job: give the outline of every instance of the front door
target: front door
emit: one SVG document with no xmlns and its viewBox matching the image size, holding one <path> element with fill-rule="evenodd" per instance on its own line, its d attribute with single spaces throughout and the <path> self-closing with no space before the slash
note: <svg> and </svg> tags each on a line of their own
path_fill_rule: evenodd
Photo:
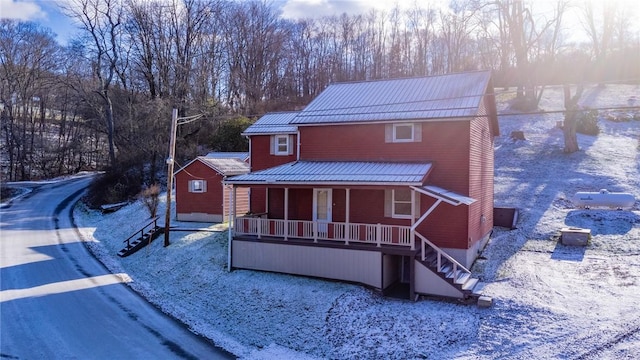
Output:
<svg viewBox="0 0 640 360">
<path fill-rule="evenodd" d="M 313 221 L 317 222 L 318 236 L 321 237 L 327 237 L 328 233 L 328 223 L 332 221 L 332 189 L 314 189 L 313 206 Z"/>
</svg>

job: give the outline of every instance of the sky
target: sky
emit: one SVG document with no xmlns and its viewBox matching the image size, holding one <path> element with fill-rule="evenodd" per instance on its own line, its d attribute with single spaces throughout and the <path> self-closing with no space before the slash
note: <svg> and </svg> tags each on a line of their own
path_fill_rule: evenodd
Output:
<svg viewBox="0 0 640 360">
<path fill-rule="evenodd" d="M 423 7 L 428 3 L 433 7 L 447 6 L 448 0 L 270 0 L 276 5 L 281 7 L 283 18 L 298 18 L 319 17 L 332 15 L 365 13 L 372 9 L 381 10 L 388 10 L 396 6 L 405 9 L 413 7 L 417 4 Z M 67 44 L 77 30 L 70 19 L 61 12 L 59 5 L 70 0 L 0 0 L 0 19 L 5 18 L 34 21 L 45 27 L 51 28 L 57 36 L 57 40 L 62 44 Z M 577 11 L 580 7 L 576 7 L 566 15 L 564 20 L 566 31 L 570 38 L 576 38 L 578 33 L 582 32 L 582 27 L 578 19 Z M 620 3 L 628 14 L 640 14 L 640 1 L 634 0 L 592 0 L 597 4 L 605 4 Z M 551 7 L 557 0 L 537 0 L 533 2 L 534 11 L 544 11 L 550 14 L 554 11 Z M 638 24 L 633 21 L 630 25 L 634 31 L 638 31 Z M 574 0 L 574 4 L 580 4 L 582 0 Z"/>
<path fill-rule="evenodd" d="M 51 28 L 58 35 L 56 40 L 65 45 L 76 30 L 71 20 L 60 11 L 59 4 L 68 0 L 0 0 L 0 18 L 16 19 L 26 21 L 34 21 L 43 26 Z M 351 14 L 364 13 L 372 9 L 389 9 L 398 4 L 401 8 L 413 6 L 417 0 L 392 0 L 377 1 L 365 0 L 273 0 L 274 4 L 282 6 L 282 17 L 289 18 L 320 17 L 345 13 Z M 432 0 L 432 2 L 443 2 L 446 0 Z M 419 1 L 420 5 L 426 1 Z"/>
<path fill-rule="evenodd" d="M 58 0 L 0 0 L 0 19 L 14 19 L 24 21 L 33 21 L 44 27 L 48 27 L 57 35 L 56 39 L 62 44 L 66 44 L 77 30 L 73 24 L 72 20 L 61 12 L 59 5 L 62 1 Z"/>
</svg>

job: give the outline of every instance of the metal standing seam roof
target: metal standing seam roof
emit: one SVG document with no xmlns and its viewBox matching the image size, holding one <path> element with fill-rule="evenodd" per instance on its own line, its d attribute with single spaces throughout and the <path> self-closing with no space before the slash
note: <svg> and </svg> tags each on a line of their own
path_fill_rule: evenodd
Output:
<svg viewBox="0 0 640 360">
<path fill-rule="evenodd" d="M 431 185 L 426 186 L 418 187 L 413 187 L 414 189 L 430 196 L 438 198 L 452 205 L 457 206 L 463 204 L 470 205 L 478 200 L 465 196 L 446 189 Z"/>
<path fill-rule="evenodd" d="M 275 112 L 266 114 L 261 117 L 244 131 L 241 135 L 254 135 L 277 134 L 291 134 L 297 132 L 297 126 L 290 124 L 291 122 L 299 112 Z"/>
<path fill-rule="evenodd" d="M 204 156 L 207 158 L 236 158 L 244 161 L 245 160 L 249 158 L 249 152 L 211 152 Z"/>
<path fill-rule="evenodd" d="M 350 184 L 373 185 L 377 184 L 394 185 L 421 185 L 432 167 L 431 163 L 402 163 L 380 162 L 359 162 L 311 161 L 297 161 L 264 170 L 236 176 L 227 179 L 226 183 L 239 185 L 246 184 L 310 184 L 314 183 L 331 184 Z"/>
<path fill-rule="evenodd" d="M 426 77 L 356 82 L 331 84 L 294 118 L 290 123 L 297 125 L 310 125 L 326 123 L 342 123 L 384 121 L 421 120 L 470 117 L 477 114 L 491 77 L 490 71 L 478 71 Z"/>
<path fill-rule="evenodd" d="M 203 156 L 199 156 L 184 166 L 174 173 L 174 175 L 182 171 L 195 161 L 200 161 L 211 168 L 215 171 L 224 176 L 231 176 L 235 175 L 246 174 L 250 172 L 249 164 L 242 160 L 237 158 L 211 158 Z"/>
</svg>

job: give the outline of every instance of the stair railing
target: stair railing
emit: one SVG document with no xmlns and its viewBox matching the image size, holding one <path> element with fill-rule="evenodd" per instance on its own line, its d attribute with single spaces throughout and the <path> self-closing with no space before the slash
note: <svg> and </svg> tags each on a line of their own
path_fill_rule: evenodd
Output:
<svg viewBox="0 0 640 360">
<path fill-rule="evenodd" d="M 426 253 L 427 247 L 431 248 L 432 250 L 436 252 L 437 266 L 437 271 L 440 272 L 442 267 L 443 258 L 451 263 L 453 267 L 453 282 L 457 281 L 460 276 L 458 276 L 458 272 L 460 272 L 460 275 L 467 274 L 471 274 L 471 271 L 461 264 L 430 241 L 426 238 L 417 232 L 414 234 L 421 239 L 421 258 L 424 262 L 426 258 Z"/>
<path fill-rule="evenodd" d="M 135 236 L 139 235 L 140 239 L 144 236 L 145 230 L 148 227 L 153 224 L 154 229 L 158 227 L 157 222 L 160 216 L 156 216 L 140 230 L 134 233 L 125 240 L 124 239 L 123 243 L 126 243 L 126 248 L 129 249 L 131 248 L 130 242 Z"/>
</svg>

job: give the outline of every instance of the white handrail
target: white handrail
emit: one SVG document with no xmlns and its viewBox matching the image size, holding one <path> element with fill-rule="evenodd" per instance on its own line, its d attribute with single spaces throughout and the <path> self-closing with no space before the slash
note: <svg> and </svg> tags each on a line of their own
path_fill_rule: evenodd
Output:
<svg viewBox="0 0 640 360">
<path fill-rule="evenodd" d="M 428 246 L 434 250 L 437 254 L 437 270 L 440 271 L 442 267 L 442 257 L 446 258 L 446 259 L 452 263 L 453 267 L 453 278 L 454 282 L 458 280 L 459 276 L 457 274 L 459 269 L 462 273 L 471 274 L 471 271 L 461 264 L 430 241 L 419 233 L 415 231 L 415 235 L 419 237 L 422 241 L 422 250 L 421 257 L 423 262 L 426 257 L 426 246 Z"/>
<path fill-rule="evenodd" d="M 349 223 L 341 222 L 322 222 L 322 228 L 317 222 L 306 220 L 289 220 L 252 217 L 237 217 L 234 226 L 236 235 L 254 235 L 259 238 L 266 237 L 284 237 L 285 241 L 288 237 L 307 238 L 316 242 L 320 240 L 339 241 L 347 244 L 352 243 L 371 243 L 377 246 L 386 245 L 401 246 L 414 248 L 415 244 L 410 226 L 406 226 L 382 224 Z"/>
</svg>

